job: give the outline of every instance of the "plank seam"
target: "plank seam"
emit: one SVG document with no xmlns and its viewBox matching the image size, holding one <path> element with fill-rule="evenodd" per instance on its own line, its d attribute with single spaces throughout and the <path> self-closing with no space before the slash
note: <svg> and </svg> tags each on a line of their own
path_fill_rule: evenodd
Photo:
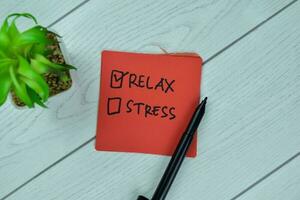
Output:
<svg viewBox="0 0 300 200">
<path fill-rule="evenodd" d="M 72 13 L 84 5 L 90 1 L 91 0 L 86 0 L 82 2 L 66 13 L 62 16 L 60 17 L 49 25 L 47 27 L 49 28 L 53 26 L 59 22 Z"/>
<path fill-rule="evenodd" d="M 277 15 L 279 14 L 286 9 L 298 1 L 299 0 L 293 0 L 293 1 L 289 3 L 285 6 L 279 10 L 269 17 L 264 20 L 260 23 L 255 26 L 247 32 L 229 44 L 219 51 L 214 54 L 206 60 L 203 63 L 203 65 L 214 59 L 216 57 L 231 47 L 244 38 L 250 34 L 255 31 L 263 25 L 269 21 Z"/>
<path fill-rule="evenodd" d="M 293 156 L 271 171 L 265 175 L 261 178 L 256 181 L 245 189 L 229 200 L 235 200 L 242 196 L 243 195 L 247 192 L 254 188 L 254 187 L 262 182 L 268 178 L 272 175 L 277 172 L 281 169 L 286 165 L 293 161 L 294 160 L 299 156 L 300 156 L 300 152 L 299 152 Z"/>
<path fill-rule="evenodd" d="M 275 13 L 258 24 L 241 36 L 214 54 L 203 62 L 203 66 L 204 65 L 218 56 L 231 47 L 250 34 L 255 31 L 263 25 L 279 14 L 292 5 L 298 1 L 299 0 L 293 0 L 292 2 L 288 3 L 288 4 L 277 11 Z M 58 164 L 62 161 L 78 151 L 79 150 L 89 144 L 93 141 L 95 140 L 95 136 L 94 136 L 62 157 L 41 171 L 16 188 L 0 199 L 0 200 L 4 200 L 6 199 L 19 190 L 50 169 Z M 235 196 L 231 199 L 229 200 L 235 200 L 241 196 L 261 182 L 267 178 L 293 160 L 300 155 L 300 152 L 299 152 L 277 167 L 260 179 L 251 185 Z M 85 1 L 79 4 L 68 12 L 47 26 L 48 28 L 53 26 L 78 9 L 82 6 L 89 2 L 91 0 L 85 0 Z"/>
<path fill-rule="evenodd" d="M 47 171 L 51 168 L 58 164 L 62 161 L 76 152 L 80 149 L 85 146 L 91 142 L 96 138 L 94 137 L 93 137 L 73 150 L 56 161 L 50 165 L 46 168 L 41 171 L 37 174 L 35 175 L 31 178 L 16 188 L 2 198 L 1 200 L 3 200 L 7 198 L 12 195 L 12 194 L 16 192 L 35 179 Z"/>
</svg>

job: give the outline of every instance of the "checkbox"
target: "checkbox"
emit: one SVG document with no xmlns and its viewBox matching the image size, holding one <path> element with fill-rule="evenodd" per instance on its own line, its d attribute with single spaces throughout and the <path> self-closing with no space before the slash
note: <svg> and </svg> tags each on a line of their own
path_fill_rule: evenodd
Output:
<svg viewBox="0 0 300 200">
<path fill-rule="evenodd" d="M 121 107 L 121 98 L 119 97 L 115 97 L 111 98 L 108 98 L 107 109 L 107 113 L 108 115 L 112 115 L 120 113 Z"/>
<path fill-rule="evenodd" d="M 128 74 L 130 72 L 124 72 L 117 70 L 112 70 L 111 75 L 111 79 L 110 84 L 111 88 L 122 88 L 123 80 L 124 76 Z"/>
</svg>

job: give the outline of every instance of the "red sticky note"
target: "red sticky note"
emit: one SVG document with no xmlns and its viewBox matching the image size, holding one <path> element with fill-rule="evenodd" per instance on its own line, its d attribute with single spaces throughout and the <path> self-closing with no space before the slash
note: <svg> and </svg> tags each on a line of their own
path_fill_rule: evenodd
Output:
<svg viewBox="0 0 300 200">
<path fill-rule="evenodd" d="M 194 111 L 199 102 L 200 96 L 200 83 L 202 63 L 202 59 L 196 54 L 147 54 L 107 51 L 103 51 L 101 63 L 101 78 L 98 117 L 96 141 L 96 149 L 104 151 L 131 152 L 167 155 L 172 155 L 182 134 L 185 130 Z M 197 138 L 195 137 L 189 150 L 187 155 L 191 157 L 195 157 L 197 148 Z"/>
</svg>

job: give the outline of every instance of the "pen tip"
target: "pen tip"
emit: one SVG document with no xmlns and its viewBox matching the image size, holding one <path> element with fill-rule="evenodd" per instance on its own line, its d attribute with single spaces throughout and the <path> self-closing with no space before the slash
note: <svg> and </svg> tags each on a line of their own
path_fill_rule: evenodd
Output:
<svg viewBox="0 0 300 200">
<path fill-rule="evenodd" d="M 207 97 L 205 97 L 203 101 L 203 103 L 206 103 L 207 99 Z"/>
</svg>

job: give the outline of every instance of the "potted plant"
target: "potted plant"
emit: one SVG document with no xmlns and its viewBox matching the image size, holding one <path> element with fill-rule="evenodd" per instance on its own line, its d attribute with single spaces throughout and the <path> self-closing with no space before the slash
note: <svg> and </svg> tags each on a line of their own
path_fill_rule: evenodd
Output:
<svg viewBox="0 0 300 200">
<path fill-rule="evenodd" d="M 72 80 L 69 71 L 76 68 L 66 63 L 66 59 L 62 52 L 59 35 L 38 24 L 35 17 L 28 13 L 16 13 L 8 16 L 4 21 L 0 30 L 0 106 L 4 104 L 9 93 L 11 94 L 13 102 L 18 106 L 26 106 L 32 109 L 37 104 L 45 108 L 45 103 L 50 95 L 52 96 L 62 92 L 70 88 L 72 84 Z M 16 20 L 22 17 L 30 19 L 36 24 L 34 26 L 22 32 L 19 31 L 16 24 Z"/>
</svg>

